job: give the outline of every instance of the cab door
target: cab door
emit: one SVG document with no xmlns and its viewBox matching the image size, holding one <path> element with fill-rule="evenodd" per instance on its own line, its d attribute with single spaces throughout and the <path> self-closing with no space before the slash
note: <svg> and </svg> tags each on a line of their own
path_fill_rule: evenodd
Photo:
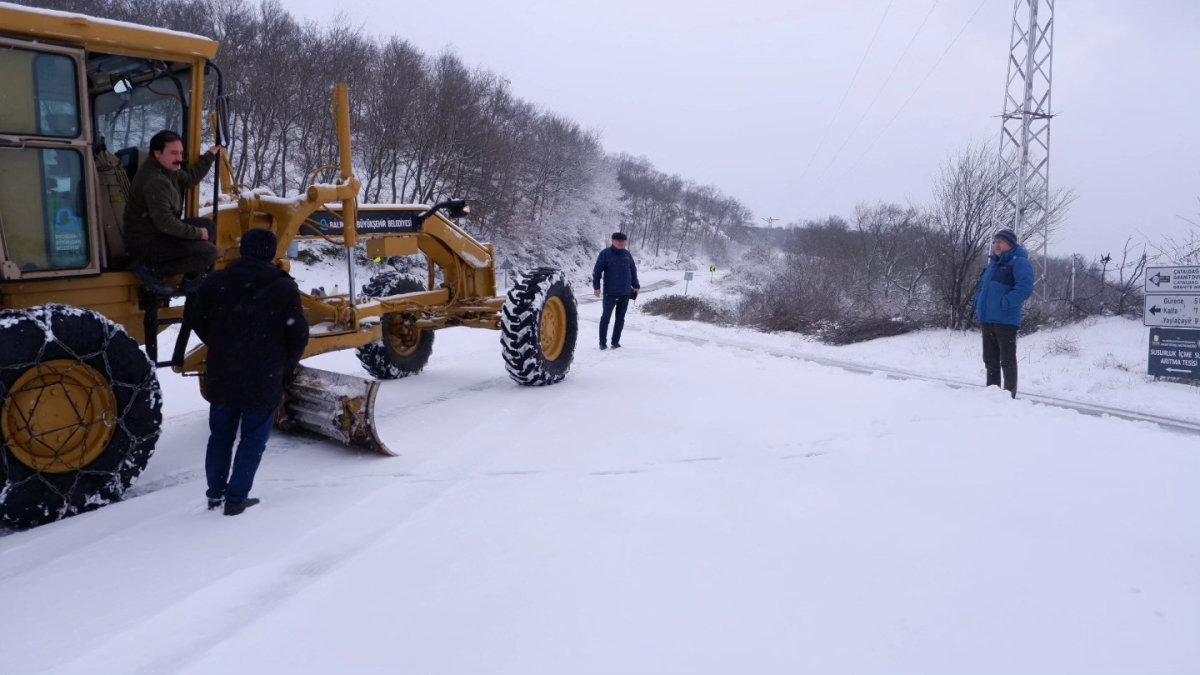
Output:
<svg viewBox="0 0 1200 675">
<path fill-rule="evenodd" d="M 91 132 L 84 93 L 85 60 L 82 50 L 0 38 L 0 279 L 30 279 L 95 274 L 99 272 L 98 220 L 93 196 L 95 176 Z"/>
</svg>

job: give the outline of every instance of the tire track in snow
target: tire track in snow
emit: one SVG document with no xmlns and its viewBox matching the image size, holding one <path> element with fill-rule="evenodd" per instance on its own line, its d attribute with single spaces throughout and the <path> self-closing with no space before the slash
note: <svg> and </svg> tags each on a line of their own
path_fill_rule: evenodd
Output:
<svg viewBox="0 0 1200 675">
<path fill-rule="evenodd" d="M 211 650 L 282 607 L 313 584 L 386 539 L 386 535 L 401 528 L 471 481 L 481 464 L 491 459 L 492 447 L 463 436 L 437 454 L 444 458 L 458 450 L 451 475 L 435 481 L 404 480 L 387 483 L 320 520 L 270 557 L 269 562 L 234 569 L 177 597 L 153 614 L 121 630 L 113 639 L 66 662 L 50 666 L 56 672 L 96 672 L 97 664 L 118 664 L 113 671 L 154 674 L 185 671 Z M 499 410 L 480 422 L 489 426 L 505 414 Z M 387 518 L 371 517 L 387 513 Z"/>
<path fill-rule="evenodd" d="M 463 395 L 482 392 L 497 388 L 508 383 L 513 383 L 509 377 L 505 376 L 490 379 L 456 388 L 426 399 L 405 402 L 397 406 L 381 410 L 377 406 L 375 414 L 376 420 L 390 419 L 425 408 L 456 399 Z"/>
<path fill-rule="evenodd" d="M 455 481 L 427 487 L 432 494 L 404 514 L 389 513 L 386 523 L 363 529 L 360 524 L 372 520 L 354 517 L 354 511 L 372 510 L 367 503 L 387 488 L 372 493 L 365 499 L 329 518 L 264 564 L 237 569 L 192 591 L 134 625 L 123 628 L 114 640 L 67 663 L 55 666 L 55 672 L 94 672 L 99 663 L 113 664 L 119 658 L 121 672 L 153 675 L 184 671 L 214 648 L 275 611 L 319 580 L 377 544 L 385 533 L 396 529 L 440 501 L 462 482 Z M 164 633 L 173 636 L 170 640 L 156 639 Z"/>
<path fill-rule="evenodd" d="M 639 293 L 644 293 L 664 289 L 676 285 L 678 282 L 674 280 L 661 280 L 640 288 Z M 584 304 L 600 302 L 601 298 L 597 298 L 592 294 L 581 294 L 576 296 L 578 303 Z"/>
<path fill-rule="evenodd" d="M 497 389 L 508 384 L 517 385 L 507 376 L 501 376 L 452 389 L 431 397 L 417 400 L 407 400 L 393 407 L 377 408 L 375 416 L 377 426 L 382 421 L 394 420 L 415 412 L 457 399 L 462 396 Z M 202 461 L 191 466 L 158 476 L 151 480 L 134 482 L 121 501 L 129 501 L 190 482 L 204 479 L 204 469 Z M 279 437 L 286 438 L 289 442 L 282 446 L 269 446 L 266 453 L 267 457 L 290 452 L 299 446 L 308 446 L 328 443 L 342 448 L 336 441 L 313 434 L 297 432 L 273 434 L 273 438 Z M 181 413 L 165 419 L 163 424 L 205 419 L 209 413 L 205 410 Z M 585 369 L 592 367 L 576 363 L 571 369 Z M 17 531 L 0 530 L 0 536 L 7 536 Z"/>
</svg>

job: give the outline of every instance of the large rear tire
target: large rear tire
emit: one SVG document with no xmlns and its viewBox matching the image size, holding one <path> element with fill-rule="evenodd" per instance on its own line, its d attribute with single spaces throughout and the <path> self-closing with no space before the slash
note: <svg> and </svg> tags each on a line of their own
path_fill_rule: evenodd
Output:
<svg viewBox="0 0 1200 675">
<path fill-rule="evenodd" d="M 432 354 L 434 332 L 411 327 L 402 315 L 386 314 L 382 318 L 383 339 L 365 345 L 356 350 L 356 355 L 369 374 L 377 379 L 396 379 L 414 375 L 422 371 Z M 369 297 L 382 297 L 426 290 L 423 283 L 394 271 L 389 271 L 377 275 L 362 287 L 362 295 Z"/>
<path fill-rule="evenodd" d="M 564 274 L 555 268 L 538 268 L 521 274 L 507 296 L 501 319 L 501 341 L 506 368 L 511 378 L 522 385 L 541 386 L 557 383 L 566 377 L 572 364 L 578 332 L 576 299 Z"/>
<path fill-rule="evenodd" d="M 29 310 L 0 310 L 0 525 L 26 529 L 118 501 L 147 464 L 160 434 L 162 395 L 153 365 L 137 344 L 121 327 L 92 311 L 60 305 L 43 305 Z"/>
</svg>

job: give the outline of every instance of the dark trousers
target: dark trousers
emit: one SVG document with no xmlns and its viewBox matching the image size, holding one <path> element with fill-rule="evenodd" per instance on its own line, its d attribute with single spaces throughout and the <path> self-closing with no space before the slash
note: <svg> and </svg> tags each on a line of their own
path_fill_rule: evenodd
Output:
<svg viewBox="0 0 1200 675">
<path fill-rule="evenodd" d="M 1001 386 L 1001 375 L 1003 375 L 1003 387 L 1015 398 L 1017 387 L 1017 365 L 1016 348 L 1018 327 L 1006 324 L 984 323 L 982 327 L 983 353 L 987 381 L 986 386 Z"/>
<path fill-rule="evenodd" d="M 211 405 L 210 410 L 210 436 L 207 447 L 206 468 L 208 486 L 207 495 L 209 499 L 225 499 L 231 502 L 242 502 L 247 498 L 267 442 L 270 436 L 276 410 L 256 411 Z M 233 453 L 234 442 L 240 427 L 241 437 L 235 457 Z"/>
<path fill-rule="evenodd" d="M 629 296 L 617 296 L 603 295 L 603 310 L 600 325 L 599 340 L 602 345 L 607 344 L 608 326 L 615 307 L 616 316 L 612 334 L 612 344 L 619 344 L 623 328 L 624 320 L 630 298 Z"/>
<path fill-rule="evenodd" d="M 211 269 L 217 261 L 218 251 L 215 245 L 217 228 L 213 220 L 206 218 L 189 218 L 182 221 L 197 228 L 208 230 L 208 240 L 191 240 L 181 239 L 161 234 L 154 239 L 138 247 L 132 254 L 135 259 L 143 264 L 160 278 L 167 278 L 179 275 L 197 276 Z"/>
</svg>

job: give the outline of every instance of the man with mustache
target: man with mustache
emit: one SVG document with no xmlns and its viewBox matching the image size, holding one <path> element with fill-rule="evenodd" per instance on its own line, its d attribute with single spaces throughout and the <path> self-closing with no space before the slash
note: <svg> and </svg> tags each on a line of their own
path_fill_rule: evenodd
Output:
<svg viewBox="0 0 1200 675">
<path fill-rule="evenodd" d="M 216 245 L 216 222 L 207 218 L 180 219 L 183 213 L 183 192 L 199 184 L 224 148 L 215 145 L 192 166 L 184 168 L 184 146 L 181 137 L 173 131 L 165 130 L 156 134 L 150 141 L 150 156 L 137 171 L 131 183 L 128 204 L 125 212 L 124 235 L 126 246 L 136 264 L 133 271 L 140 281 L 160 296 L 170 296 L 174 292 L 161 279 L 184 275 L 180 290 L 186 293 L 196 289 L 203 275 L 212 268 L 218 257 Z"/>
</svg>

